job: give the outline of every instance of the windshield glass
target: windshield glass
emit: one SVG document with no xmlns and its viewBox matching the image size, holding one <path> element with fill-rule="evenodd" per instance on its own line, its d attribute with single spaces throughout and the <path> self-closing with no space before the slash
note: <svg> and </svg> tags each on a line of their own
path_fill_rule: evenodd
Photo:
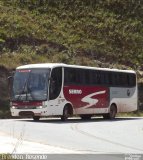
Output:
<svg viewBox="0 0 143 160">
<path fill-rule="evenodd" d="M 36 101 L 43 100 L 47 100 L 48 86 L 48 81 L 50 70 L 48 69 L 25 69 L 21 70 L 17 70 L 14 77 L 13 87 L 12 96 L 12 100 L 15 101 L 31 101 L 38 100 Z"/>
</svg>

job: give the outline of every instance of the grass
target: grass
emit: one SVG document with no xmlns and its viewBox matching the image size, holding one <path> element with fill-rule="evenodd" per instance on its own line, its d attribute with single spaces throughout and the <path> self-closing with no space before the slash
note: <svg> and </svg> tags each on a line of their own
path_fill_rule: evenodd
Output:
<svg viewBox="0 0 143 160">
<path fill-rule="evenodd" d="M 121 64 L 132 67 L 134 69 L 140 68 L 142 66 L 143 54 L 143 34 L 142 30 L 143 26 L 142 19 L 142 11 L 143 5 L 139 0 L 130 2 L 118 0 L 113 1 L 111 0 L 105 0 L 102 4 L 100 1 L 88 0 L 90 1 L 80 0 L 67 1 L 65 0 L 53 1 L 49 0 L 41 2 L 40 0 L 36 1 L 31 1 L 22 2 L 17 0 L 13 1 L 8 1 L 0 0 L 0 51 L 1 59 L 0 64 L 8 67 L 15 67 L 22 64 L 52 61 L 57 60 L 55 61 L 61 62 L 65 61 L 71 64 L 76 63 L 77 58 L 82 60 L 83 57 L 87 58 L 86 60 L 86 64 L 90 65 L 90 61 L 95 66 L 94 60 L 116 64 Z M 8 59 L 12 59 L 12 63 L 7 63 Z M 42 55 L 37 51 L 39 51 L 43 50 Z M 46 51 L 41 49 L 46 46 Z M 85 64 L 85 59 L 83 62 Z M 111 60 L 114 59 L 114 62 Z"/>
<path fill-rule="evenodd" d="M 35 1 L 31 0 L 27 1 L 23 1 L 15 0 L 11 1 L 7 0 L 0 0 L 0 65 L 9 69 L 9 70 L 14 69 L 18 66 L 26 64 L 35 63 L 58 62 L 82 65 L 126 69 L 143 70 L 143 63 L 142 65 L 143 58 L 143 23 L 142 19 L 143 15 L 143 2 L 139 0 L 134 1 L 110 0 L 101 1 L 89 0 L 69 0 L 71 1 L 63 0 L 39 0 Z M 3 100 L 7 99 L 7 95 L 3 92 L 0 97 Z M 140 75 L 139 79 L 143 79 L 143 75 Z M 2 88 L 6 86 L 5 82 Z M 0 90 L 5 90 L 0 87 Z M 143 95 L 141 92 L 140 97 Z M 142 89 L 139 90 L 142 92 Z M 142 101 L 142 98 L 139 99 Z M 5 79 L 1 80 L 5 81 Z"/>
<path fill-rule="evenodd" d="M 143 117 L 143 111 L 133 111 L 135 112 L 125 113 L 118 113 L 118 115 L 116 116 L 121 117 Z"/>
</svg>

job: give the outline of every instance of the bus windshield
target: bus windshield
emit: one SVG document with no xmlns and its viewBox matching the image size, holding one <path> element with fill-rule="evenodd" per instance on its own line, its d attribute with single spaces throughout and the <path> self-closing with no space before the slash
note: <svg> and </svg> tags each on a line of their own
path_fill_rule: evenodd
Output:
<svg viewBox="0 0 143 160">
<path fill-rule="evenodd" d="M 38 101 L 47 100 L 48 94 L 47 96 L 48 90 L 48 82 L 50 71 L 50 69 L 20 69 L 22 70 L 17 70 L 14 76 L 14 79 L 12 91 L 12 101 Z"/>
</svg>

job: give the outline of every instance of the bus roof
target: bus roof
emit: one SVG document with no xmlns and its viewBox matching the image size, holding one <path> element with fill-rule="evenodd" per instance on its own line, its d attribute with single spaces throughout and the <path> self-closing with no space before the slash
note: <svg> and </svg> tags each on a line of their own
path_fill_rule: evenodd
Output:
<svg viewBox="0 0 143 160">
<path fill-rule="evenodd" d="M 136 73 L 136 72 L 132 70 L 128 70 L 114 69 L 106 68 L 92 67 L 86 66 L 74 65 L 70 65 L 62 63 L 42 63 L 38 64 L 32 64 L 20 66 L 15 69 L 26 69 L 41 68 L 50 68 L 61 67 L 65 67 L 78 68 L 85 69 L 100 70 L 108 71 L 123 72 L 132 73 Z"/>
</svg>

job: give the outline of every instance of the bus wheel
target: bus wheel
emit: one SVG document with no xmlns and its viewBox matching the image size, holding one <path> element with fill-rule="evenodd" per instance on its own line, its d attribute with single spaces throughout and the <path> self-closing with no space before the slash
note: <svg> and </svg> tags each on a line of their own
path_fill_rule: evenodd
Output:
<svg viewBox="0 0 143 160">
<path fill-rule="evenodd" d="M 66 121 L 68 118 L 69 117 L 72 115 L 72 108 L 69 106 L 67 105 L 64 107 L 63 114 L 61 117 L 61 120 L 64 121 Z"/>
<path fill-rule="evenodd" d="M 41 116 L 33 116 L 33 120 L 35 121 L 39 121 L 40 117 Z"/>
<path fill-rule="evenodd" d="M 91 119 L 91 115 L 80 115 L 81 119 L 84 120 L 90 120 Z"/>
<path fill-rule="evenodd" d="M 116 105 L 112 104 L 110 107 L 110 112 L 106 114 L 103 115 L 104 120 L 105 119 L 109 119 L 111 120 L 115 119 L 117 113 L 117 109 Z"/>
</svg>

